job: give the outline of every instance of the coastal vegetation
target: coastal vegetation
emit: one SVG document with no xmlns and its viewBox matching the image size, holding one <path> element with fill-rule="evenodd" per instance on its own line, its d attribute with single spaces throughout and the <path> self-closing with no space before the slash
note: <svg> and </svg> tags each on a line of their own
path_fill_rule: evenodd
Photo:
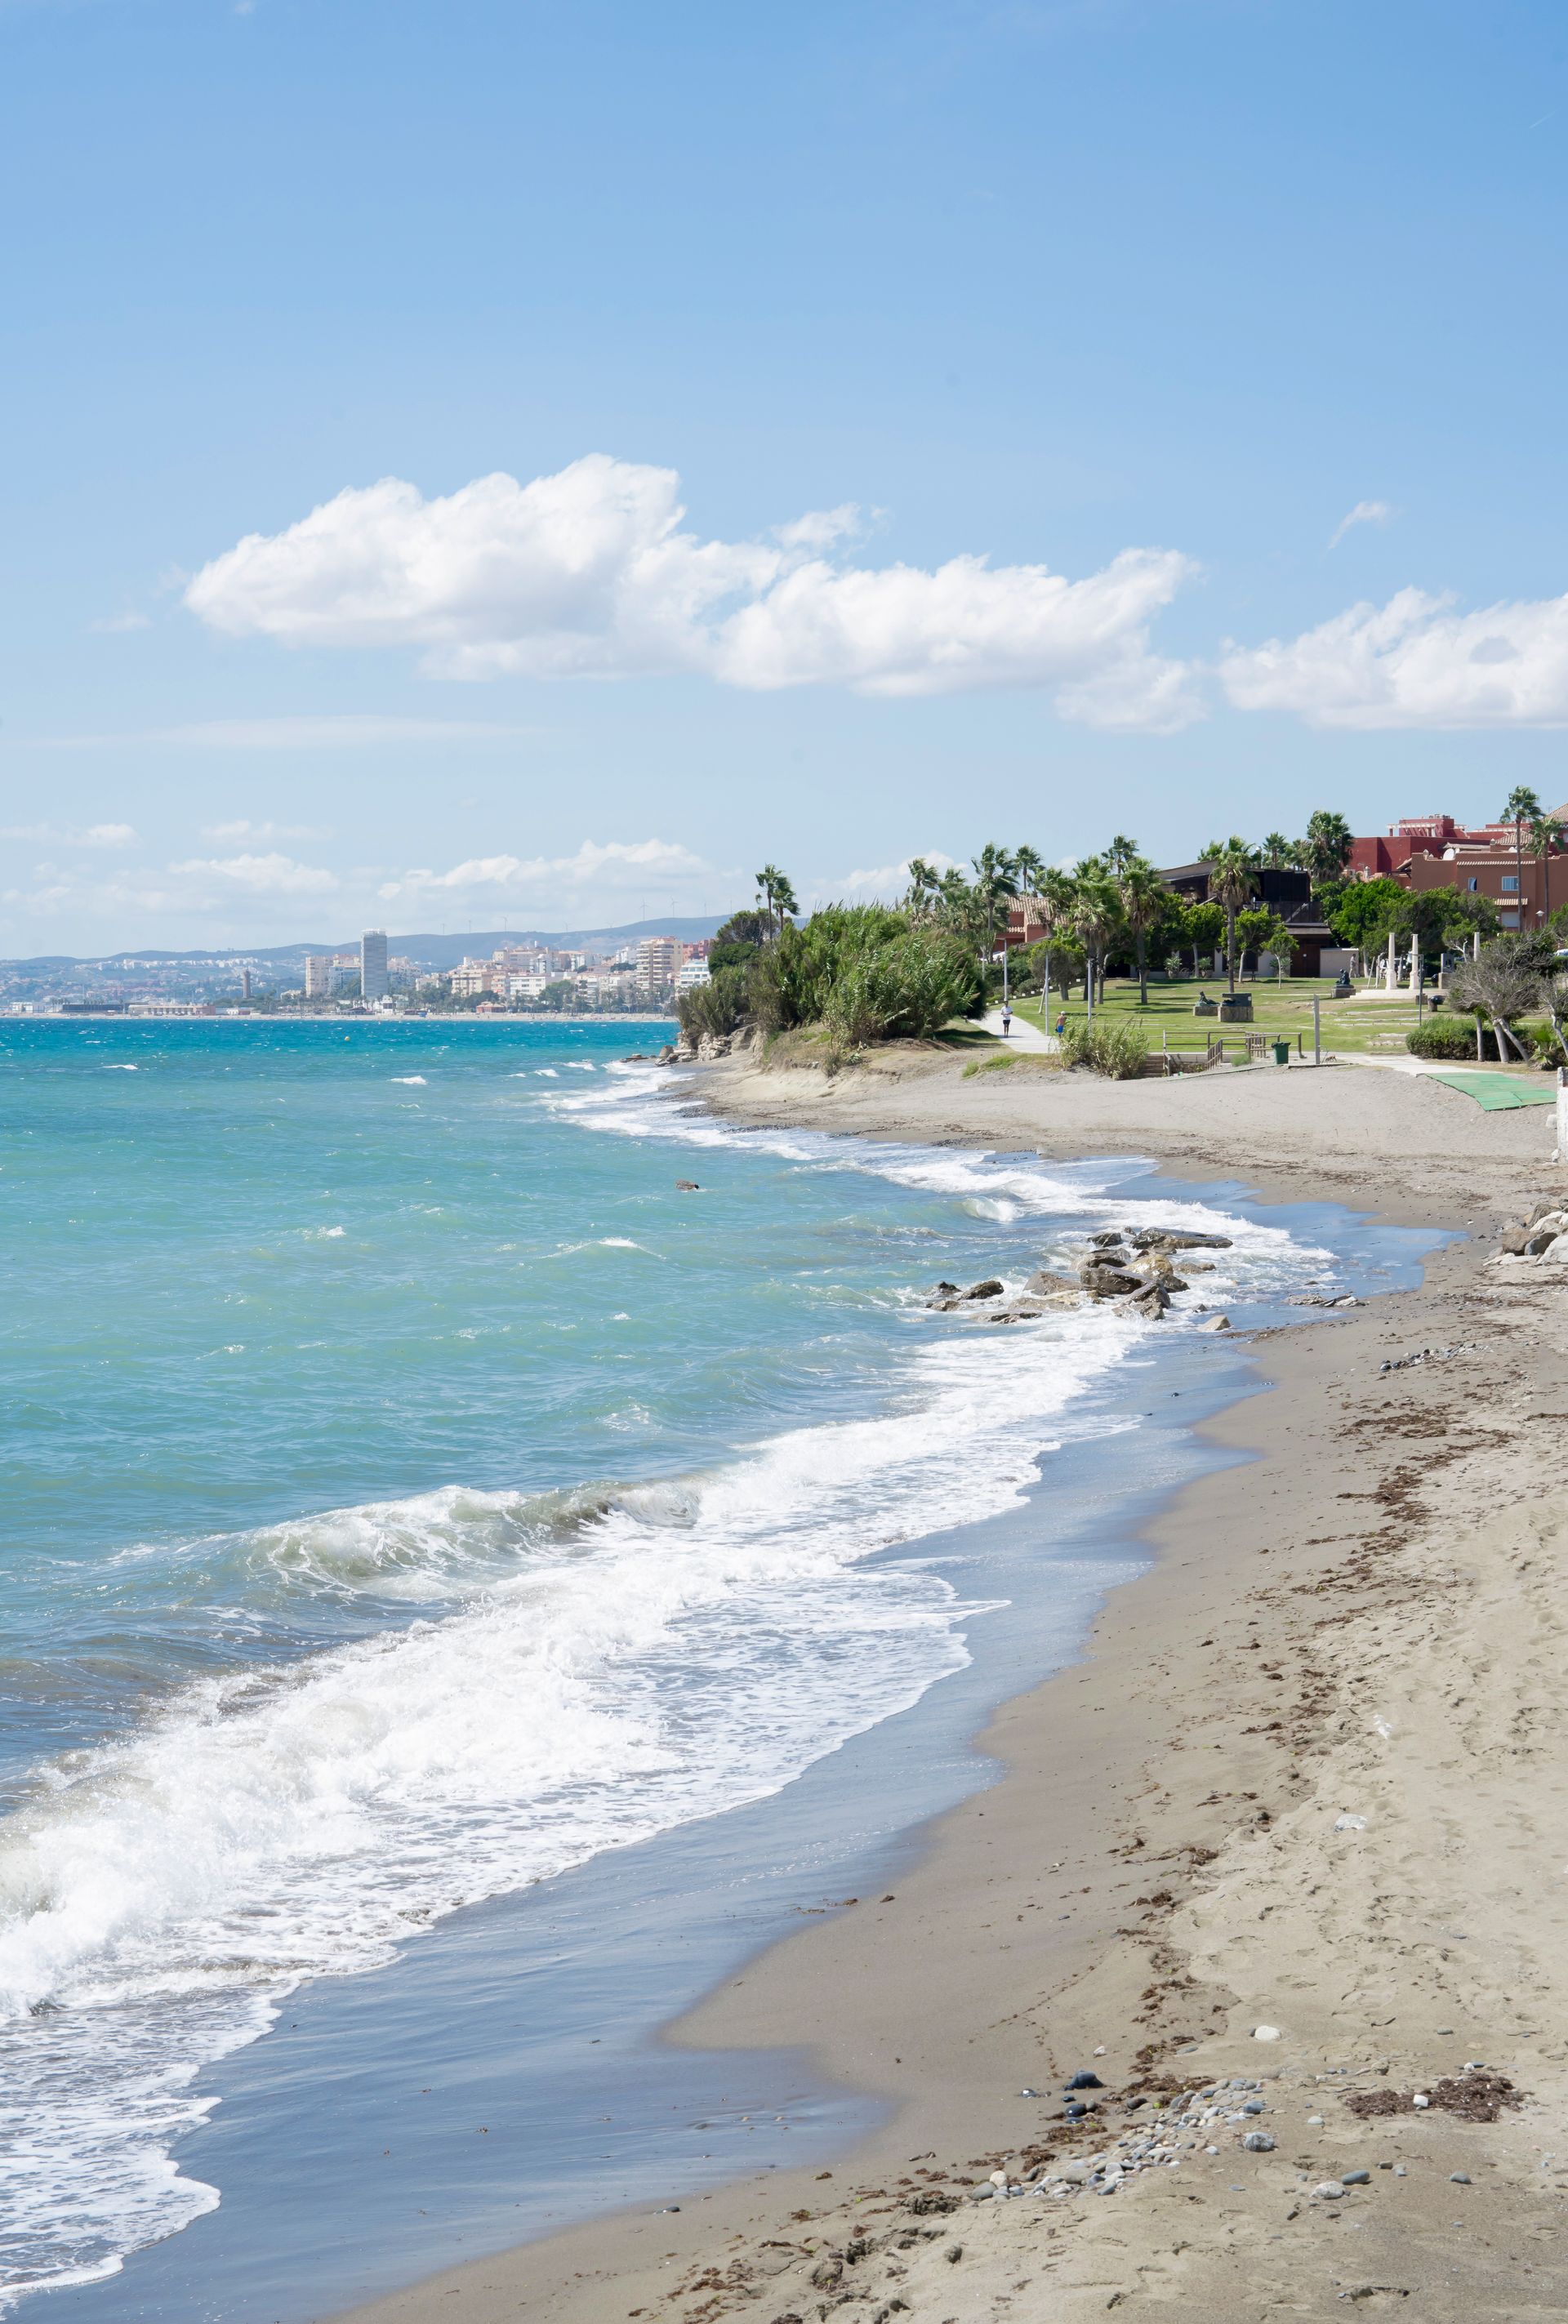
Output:
<svg viewBox="0 0 1568 2324">
<path fill-rule="evenodd" d="M 1229 992 L 1254 974 L 1252 1029 L 1299 1041 L 1323 983 L 1293 976 L 1299 943 L 1269 873 L 1305 872 L 1311 884 L 1312 918 L 1370 967 L 1390 946 L 1431 969 L 1452 966 L 1447 1015 L 1429 1023 L 1425 989 L 1408 1006 L 1379 1000 L 1378 1020 L 1362 1027 L 1337 1007 L 1332 1031 L 1339 1047 L 1401 1046 L 1427 1056 L 1490 1054 L 1520 1061 L 1568 1049 L 1568 981 L 1553 999 L 1556 944 L 1568 936 L 1568 904 L 1560 905 L 1539 935 L 1504 932 L 1496 903 L 1458 885 L 1413 890 L 1397 878 L 1349 876 L 1353 839 L 1344 816 L 1319 809 L 1299 840 L 1271 831 L 1258 846 L 1238 834 L 1213 841 L 1176 885 L 1123 834 L 1075 863 L 1050 864 L 1036 848 L 986 844 L 967 867 L 913 858 L 897 904 L 829 903 L 803 917 L 789 876 L 771 862 L 756 874 L 757 906 L 731 916 L 709 948 L 709 982 L 680 993 L 676 1007 L 689 1046 L 726 1042 L 744 1030 L 764 1040 L 802 1035 L 832 1066 L 881 1041 L 941 1038 L 1007 993 L 1059 1038 L 1059 1062 L 1123 1078 L 1142 1071 L 1157 1029 L 1164 1047 L 1194 1046 L 1190 1026 L 1171 1043 L 1172 985 L 1221 963 Z M 1508 803 L 1518 847 L 1548 856 L 1563 842 L 1560 828 L 1518 795 Z M 1195 1005 L 1190 992 L 1174 1004 L 1184 1016 Z"/>
</svg>

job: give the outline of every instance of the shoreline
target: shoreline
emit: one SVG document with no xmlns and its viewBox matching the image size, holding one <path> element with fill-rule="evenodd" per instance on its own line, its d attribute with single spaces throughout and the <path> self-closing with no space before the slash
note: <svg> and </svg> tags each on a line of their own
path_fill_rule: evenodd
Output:
<svg viewBox="0 0 1568 2324">
<path fill-rule="evenodd" d="M 1002 1762 L 1003 1777 L 921 1831 L 896 1895 L 789 1936 L 667 2032 L 681 2046 L 807 2048 L 828 2078 L 896 2104 L 891 2122 L 833 2168 L 738 2181 L 669 2212 L 616 2214 L 444 2273 L 354 2312 L 363 2324 L 419 2324 L 432 2315 L 696 2324 L 753 2306 L 809 2322 L 850 2295 L 957 2322 L 1005 2315 L 1019 2277 L 1052 2284 L 1052 2317 L 1087 2315 L 1135 2297 L 1214 2317 L 1267 2313 L 1266 2284 L 1296 2313 L 1336 2313 L 1352 2261 L 1395 2301 L 1419 2288 L 1425 2317 L 1561 2312 L 1568 2275 L 1539 2242 L 1560 2218 L 1563 2187 L 1538 2155 L 1561 2136 L 1568 2080 L 1555 2033 L 1566 1930 L 1554 1895 L 1521 1928 L 1516 1902 L 1568 1840 L 1545 1767 L 1567 1724 L 1540 1656 L 1568 1562 L 1549 1428 L 1504 1428 L 1455 1413 L 1568 1406 L 1562 1292 L 1496 1275 L 1472 1240 L 1432 1253 L 1421 1286 L 1324 1323 L 1259 1335 L 1257 1387 L 1202 1427 L 1204 1440 L 1241 1460 L 1180 1490 L 1147 1532 L 1156 1562 L 1106 1600 L 1082 1657 L 1001 1709 L 973 1747 Z M 1401 1104 L 1408 1076 L 1335 1077 L 1389 1093 L 1354 1102 L 1357 1159 L 1330 1149 L 1317 1100 L 1282 1168 L 1277 1098 L 1298 1106 L 1316 1077 L 1237 1077 L 1221 1133 L 1193 1121 L 1194 1083 L 1002 1089 L 915 1062 L 909 1075 L 758 1075 L 744 1065 L 709 1071 L 701 1101 L 728 1119 L 1056 1152 L 1137 1148 L 1173 1176 L 1243 1176 L 1268 1197 L 1318 1194 L 1397 1222 L 1478 1231 L 1561 1181 L 1542 1139 L 1443 1090 Z M 1116 2094 L 1231 2074 L 1261 2080 L 1274 2153 L 1197 2155 L 1102 2199 L 973 2205 L 969 2184 L 1037 2147 L 1099 2152 L 1130 2120 L 1111 2103 L 1090 2148 L 1048 2100 L 1065 2075 L 1084 2067 Z M 1403 2092 L 1477 2059 L 1505 2067 L 1531 2100 L 1485 2126 L 1430 2112 L 1361 2119 L 1345 2109 L 1342 2086 Z M 1468 1751 L 1434 1711 L 1494 1630 L 1495 1721 L 1529 1722 L 1533 1816 L 1490 1728 Z M 1464 1352 L 1379 1384 L 1379 1361 L 1457 1337 Z M 1379 2183 L 1321 2202 L 1299 2183 L 1360 2165 Z M 1382 1845 L 1333 1827 L 1375 1799 Z M 1434 1801 L 1420 1787 L 1455 1748 L 1462 1766 Z M 1487 1519 L 1461 1549 L 1452 1526 L 1462 1504 Z M 1428 1469 L 1443 1480 L 1437 1525 L 1421 1489 Z M 1372 1666 L 1395 1719 L 1362 1701 Z M 1518 2255 L 1515 2280 L 1499 2284 L 1498 2241 Z M 1509 1633 L 1524 1621 L 1532 1648 L 1516 1671 Z M 922 2185 L 945 2217 L 906 2208 Z"/>
</svg>

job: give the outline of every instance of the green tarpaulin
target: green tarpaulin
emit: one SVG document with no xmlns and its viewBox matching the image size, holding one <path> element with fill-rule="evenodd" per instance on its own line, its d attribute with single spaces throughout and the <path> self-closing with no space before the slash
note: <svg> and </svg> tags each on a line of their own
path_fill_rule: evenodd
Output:
<svg viewBox="0 0 1568 2324">
<path fill-rule="evenodd" d="M 1463 1092 L 1485 1110 L 1491 1111 L 1554 1103 L 1556 1093 L 1554 1079 L 1525 1080 L 1499 1072 L 1467 1071 L 1434 1073 L 1425 1076 Z"/>
</svg>

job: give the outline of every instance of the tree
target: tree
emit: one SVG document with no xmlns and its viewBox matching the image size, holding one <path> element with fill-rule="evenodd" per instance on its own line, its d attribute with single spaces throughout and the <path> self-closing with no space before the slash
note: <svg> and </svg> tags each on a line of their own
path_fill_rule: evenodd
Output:
<svg viewBox="0 0 1568 2324">
<path fill-rule="evenodd" d="M 1524 890 L 1523 869 L 1524 833 L 1526 825 L 1542 820 L 1543 811 L 1538 796 L 1528 786 L 1517 786 L 1509 792 L 1501 820 L 1513 825 L 1515 835 L 1517 872 L 1516 889 L 1519 908 L 1518 926 L 1524 927 Z"/>
<path fill-rule="evenodd" d="M 1550 891 L 1551 863 L 1553 855 L 1563 844 L 1564 832 L 1563 824 L 1554 816 L 1539 813 L 1532 822 L 1530 828 L 1530 852 L 1541 862 L 1543 877 L 1543 920 L 1549 920 L 1552 909 Z"/>
<path fill-rule="evenodd" d="M 1386 875 L 1370 880 L 1348 883 L 1340 899 L 1328 911 L 1328 924 L 1345 944 L 1368 955 L 1387 936 L 1394 913 L 1407 900 L 1408 892 L 1398 881 Z"/>
<path fill-rule="evenodd" d="M 1012 900 L 1019 895 L 1019 885 L 1016 859 L 1010 852 L 988 842 L 973 862 L 973 880 L 971 885 L 987 961 L 995 951 L 999 935 L 1005 940 Z"/>
<path fill-rule="evenodd" d="M 1117 834 L 1109 844 L 1101 860 L 1113 877 L 1118 877 L 1133 864 L 1144 861 L 1135 841 L 1122 834 Z"/>
<path fill-rule="evenodd" d="M 1484 945 L 1475 959 L 1462 964 L 1450 981 L 1450 995 L 1455 1006 L 1474 1011 L 1478 1026 L 1478 1057 L 1480 1053 L 1480 1019 L 1484 1016 L 1490 1024 L 1500 1062 L 1510 1047 L 1523 1061 L 1528 1053 L 1512 1030 L 1509 1020 L 1526 1014 L 1541 999 L 1540 968 L 1520 946 L 1503 936 Z"/>
<path fill-rule="evenodd" d="M 1136 856 L 1115 872 L 1115 882 L 1122 920 L 1135 938 L 1140 1007 L 1148 1007 L 1147 945 L 1148 935 L 1166 914 L 1169 894 L 1152 865 Z"/>
<path fill-rule="evenodd" d="M 1268 869 L 1283 869 L 1293 865 L 1297 862 L 1296 845 L 1282 834 L 1276 832 L 1266 835 L 1262 843 L 1260 853 L 1263 866 Z"/>
<path fill-rule="evenodd" d="M 1236 982 L 1235 928 L 1237 913 L 1257 895 L 1261 867 L 1256 852 L 1241 837 L 1233 835 L 1216 849 L 1209 862 L 1209 890 L 1211 898 L 1221 905 L 1226 915 L 1228 982 L 1233 993 Z"/>
<path fill-rule="evenodd" d="M 1309 816 L 1305 838 L 1296 845 L 1296 860 L 1309 874 L 1315 889 L 1342 876 L 1353 849 L 1353 836 L 1344 817 L 1335 811 L 1317 810 Z"/>
<path fill-rule="evenodd" d="M 1085 996 L 1091 1011 L 1097 989 L 1102 989 L 1102 965 L 1104 952 L 1121 921 L 1121 901 L 1116 884 L 1099 859 L 1091 858 L 1080 868 L 1075 882 L 1072 924 L 1083 945 L 1085 957 Z"/>
<path fill-rule="evenodd" d="M 945 875 L 926 859 L 914 857 L 907 865 L 909 885 L 899 905 L 915 925 L 927 924 L 941 918 Z"/>
<path fill-rule="evenodd" d="M 1293 950 L 1291 936 L 1287 923 L 1274 908 L 1263 906 L 1241 911 L 1236 917 L 1236 934 L 1240 939 L 1243 959 L 1248 951 L 1274 953 L 1283 964 L 1287 962 Z"/>
<path fill-rule="evenodd" d="M 1075 886 L 1071 875 L 1054 866 L 1044 866 L 1036 876 L 1025 911 L 1029 923 L 1043 929 L 1042 989 L 1049 1001 L 1053 947 L 1071 927 Z"/>
<path fill-rule="evenodd" d="M 1200 956 L 1204 951 L 1212 955 L 1225 930 L 1225 917 L 1219 904 L 1207 901 L 1193 901 L 1185 906 L 1182 915 L 1181 927 L 1182 942 L 1192 950 L 1194 979 L 1201 977 Z"/>
<path fill-rule="evenodd" d="M 771 932 L 780 935 L 788 917 L 799 908 L 789 877 L 775 865 L 768 863 L 753 877 L 761 899 L 763 910 Z"/>
</svg>

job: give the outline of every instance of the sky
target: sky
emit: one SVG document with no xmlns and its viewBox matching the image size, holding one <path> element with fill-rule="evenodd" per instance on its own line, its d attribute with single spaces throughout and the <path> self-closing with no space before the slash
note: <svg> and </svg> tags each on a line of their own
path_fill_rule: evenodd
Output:
<svg viewBox="0 0 1568 2324">
<path fill-rule="evenodd" d="M 1568 16 L 1557 6 L 1429 0 L 795 0 L 635 5 L 595 0 L 0 0 L 1 335 L 0 954 L 347 938 L 357 930 L 586 926 L 743 903 L 761 862 L 783 865 L 805 900 L 892 892 L 911 853 L 964 861 L 992 839 L 1065 861 L 1129 832 L 1156 861 L 1184 861 L 1213 835 L 1295 832 L 1321 807 L 1369 831 L 1431 810 L 1490 820 L 1516 782 L 1568 801 L 1568 569 L 1563 410 Z"/>
</svg>

